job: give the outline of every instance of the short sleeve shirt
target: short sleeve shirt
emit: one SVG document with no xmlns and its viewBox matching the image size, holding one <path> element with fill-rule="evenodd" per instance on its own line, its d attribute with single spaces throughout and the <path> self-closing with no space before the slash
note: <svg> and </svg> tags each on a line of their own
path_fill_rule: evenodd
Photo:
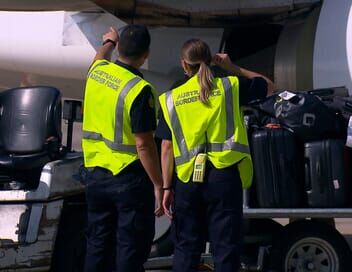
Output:
<svg viewBox="0 0 352 272">
<path fill-rule="evenodd" d="M 140 133 L 152 131 L 155 131 L 156 127 L 155 105 L 153 96 L 152 91 L 150 86 L 145 86 L 141 92 L 136 98 L 133 103 L 130 112 L 132 133 Z M 116 61 L 116 64 L 143 78 L 143 74 L 137 69 L 133 67 L 122 62 Z"/>
</svg>

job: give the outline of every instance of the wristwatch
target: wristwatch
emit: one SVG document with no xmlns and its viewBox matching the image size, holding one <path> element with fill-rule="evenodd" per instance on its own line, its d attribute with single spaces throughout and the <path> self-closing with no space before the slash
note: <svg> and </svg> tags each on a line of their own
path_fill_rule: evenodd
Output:
<svg viewBox="0 0 352 272">
<path fill-rule="evenodd" d="M 114 41 L 110 39 L 105 39 L 107 40 L 103 41 L 102 45 L 104 45 L 108 43 L 112 43 L 115 48 L 117 43 Z"/>
</svg>

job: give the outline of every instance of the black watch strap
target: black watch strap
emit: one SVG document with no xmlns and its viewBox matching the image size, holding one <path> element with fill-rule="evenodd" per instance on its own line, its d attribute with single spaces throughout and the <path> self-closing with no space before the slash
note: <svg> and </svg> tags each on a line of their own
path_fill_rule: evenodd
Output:
<svg viewBox="0 0 352 272">
<path fill-rule="evenodd" d="M 117 43 L 114 41 L 110 39 L 106 39 L 103 43 L 102 45 L 104 45 L 108 43 L 112 43 L 114 46 L 115 48 Z"/>
</svg>

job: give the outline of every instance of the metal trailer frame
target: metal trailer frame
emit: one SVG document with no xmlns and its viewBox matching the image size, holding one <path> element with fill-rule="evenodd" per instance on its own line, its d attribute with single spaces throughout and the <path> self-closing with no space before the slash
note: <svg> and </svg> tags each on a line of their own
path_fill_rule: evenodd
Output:
<svg viewBox="0 0 352 272">
<path fill-rule="evenodd" d="M 243 209 L 244 217 L 249 219 L 254 218 L 289 218 L 294 219 L 315 218 L 322 219 L 331 218 L 329 219 L 336 218 L 352 218 L 352 208 L 246 208 Z"/>
<path fill-rule="evenodd" d="M 249 208 L 247 207 L 243 209 L 243 215 L 245 219 L 289 219 L 291 221 L 302 219 L 317 219 L 323 221 L 333 220 L 336 218 L 352 218 L 352 208 Z M 172 262 L 173 256 L 150 258 L 145 265 L 145 269 L 160 269 L 170 267 L 172 266 Z M 264 256 L 268 249 L 260 246 L 258 256 L 257 265 L 252 266 L 242 267 L 243 271 L 262 271 Z M 209 251 L 209 247 L 207 242 L 207 248 L 205 253 L 201 257 L 201 263 L 211 267 L 213 263 L 211 254 Z"/>
</svg>

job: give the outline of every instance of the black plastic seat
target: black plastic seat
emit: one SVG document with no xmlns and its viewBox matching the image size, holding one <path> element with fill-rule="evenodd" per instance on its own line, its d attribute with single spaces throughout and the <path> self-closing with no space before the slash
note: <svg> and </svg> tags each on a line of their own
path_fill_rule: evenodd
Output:
<svg viewBox="0 0 352 272">
<path fill-rule="evenodd" d="M 43 152 L 32 154 L 19 155 L 7 154 L 0 154 L 0 167 L 15 169 L 31 169 L 43 166 L 46 163 L 51 160 L 51 159 L 48 152 L 47 151 L 43 151 Z"/>
<path fill-rule="evenodd" d="M 59 153 L 62 138 L 61 129 L 61 95 L 59 90 L 53 87 L 40 86 L 9 89 L 0 93 L 0 171 L 3 172 L 8 170 L 9 174 L 16 172 L 17 174 L 22 170 L 36 169 L 44 166 L 44 164 L 56 158 Z"/>
</svg>

